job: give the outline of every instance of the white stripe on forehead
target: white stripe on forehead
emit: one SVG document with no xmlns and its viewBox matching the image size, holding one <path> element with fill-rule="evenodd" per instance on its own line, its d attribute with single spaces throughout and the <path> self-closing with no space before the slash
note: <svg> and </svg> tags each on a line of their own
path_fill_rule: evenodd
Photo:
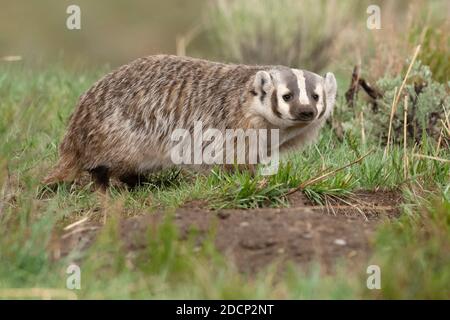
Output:
<svg viewBox="0 0 450 320">
<path fill-rule="evenodd" d="M 300 103 L 306 105 L 310 103 L 309 100 L 306 89 L 305 78 L 302 70 L 292 69 L 293 72 L 296 76 L 299 89 L 299 97 Z"/>
</svg>

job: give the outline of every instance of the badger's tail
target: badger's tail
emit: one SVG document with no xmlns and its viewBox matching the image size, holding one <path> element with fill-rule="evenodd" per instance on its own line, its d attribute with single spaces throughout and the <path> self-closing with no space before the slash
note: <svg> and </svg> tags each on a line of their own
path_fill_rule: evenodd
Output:
<svg viewBox="0 0 450 320">
<path fill-rule="evenodd" d="M 50 185 L 55 184 L 59 182 L 70 182 L 76 179 L 79 174 L 80 174 L 81 170 L 77 162 L 76 157 L 69 155 L 71 156 L 66 155 L 62 155 L 59 160 L 57 164 L 50 172 L 41 182 L 46 185 Z"/>
</svg>

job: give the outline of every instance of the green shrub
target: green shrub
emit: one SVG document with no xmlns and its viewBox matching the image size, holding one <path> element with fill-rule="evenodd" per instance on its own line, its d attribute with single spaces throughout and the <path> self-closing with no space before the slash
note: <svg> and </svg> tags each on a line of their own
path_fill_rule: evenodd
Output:
<svg viewBox="0 0 450 320">
<path fill-rule="evenodd" d="M 347 8 L 358 4 L 354 1 L 347 1 L 336 6 L 327 1 L 299 0 L 282 0 L 278 1 L 262 0 L 250 0 L 248 1 L 216 1 L 208 13 L 207 30 L 218 58 L 241 63 L 258 64 L 278 64 L 304 68 L 318 72 L 328 65 L 333 52 L 333 45 L 339 41 L 340 35 L 350 19 L 348 14 L 354 14 Z"/>
<path fill-rule="evenodd" d="M 433 79 L 433 75 L 429 67 L 417 61 L 414 65 L 408 78 L 395 112 L 392 123 L 392 138 L 394 142 L 402 143 L 403 139 L 404 119 L 404 95 L 407 94 L 408 98 L 407 129 L 407 137 L 414 143 L 419 143 L 426 137 L 438 140 L 443 126 L 442 121 L 445 121 L 445 110 L 449 113 L 450 98 L 449 91 L 450 83 L 444 84 Z M 383 97 L 379 99 L 370 101 L 362 99 L 362 93 L 356 99 L 355 109 L 349 108 L 341 101 L 338 108 L 337 117 L 343 124 L 343 128 L 349 130 L 359 130 L 361 124 L 358 115 L 361 111 L 364 116 L 364 128 L 367 136 L 374 141 L 386 144 L 390 119 L 391 108 L 394 98 L 395 88 L 399 89 L 403 80 L 403 75 L 398 75 L 394 77 L 388 75 L 376 81 L 376 86 L 382 93 Z M 445 142 L 450 142 L 444 137 Z"/>
</svg>

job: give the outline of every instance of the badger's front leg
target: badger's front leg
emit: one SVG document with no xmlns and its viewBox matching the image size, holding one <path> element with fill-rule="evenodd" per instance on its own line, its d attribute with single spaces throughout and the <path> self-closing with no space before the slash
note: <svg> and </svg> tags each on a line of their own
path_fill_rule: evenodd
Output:
<svg viewBox="0 0 450 320">
<path fill-rule="evenodd" d="M 97 167 L 89 170 L 89 174 L 90 173 L 95 185 L 95 188 L 99 190 L 100 192 L 105 193 L 106 193 L 107 188 L 109 187 L 110 175 L 110 170 L 108 167 L 104 166 L 99 166 Z"/>
</svg>

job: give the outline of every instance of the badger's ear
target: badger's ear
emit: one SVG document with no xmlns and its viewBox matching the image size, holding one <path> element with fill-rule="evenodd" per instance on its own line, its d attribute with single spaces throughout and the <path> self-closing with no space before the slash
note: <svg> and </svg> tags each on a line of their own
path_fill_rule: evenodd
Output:
<svg viewBox="0 0 450 320">
<path fill-rule="evenodd" d="M 335 101 L 336 99 L 337 87 L 337 83 L 334 74 L 330 72 L 327 72 L 324 78 L 324 86 L 326 98 L 327 108 L 331 111 L 334 106 Z"/>
<path fill-rule="evenodd" d="M 270 90 L 272 86 L 272 82 L 271 77 L 269 73 L 265 71 L 258 71 L 256 74 L 254 81 L 254 91 L 257 95 L 262 96 L 268 93 L 269 93 Z"/>
</svg>

